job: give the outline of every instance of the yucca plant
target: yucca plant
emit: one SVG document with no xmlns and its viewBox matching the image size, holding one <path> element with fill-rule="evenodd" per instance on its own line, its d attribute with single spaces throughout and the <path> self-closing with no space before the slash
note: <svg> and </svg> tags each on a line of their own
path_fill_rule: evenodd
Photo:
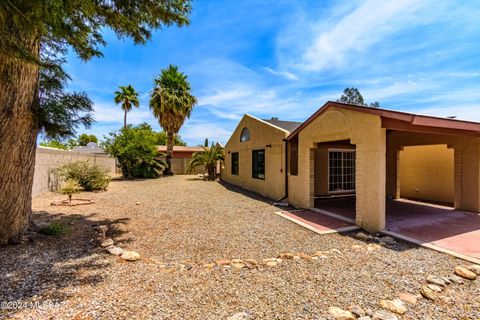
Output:
<svg viewBox="0 0 480 320">
<path fill-rule="evenodd" d="M 203 150 L 193 154 L 192 159 L 189 163 L 187 170 L 187 172 L 192 173 L 194 169 L 200 166 L 204 166 L 208 174 L 208 180 L 216 180 L 216 169 L 218 162 L 223 163 L 224 159 L 224 148 L 217 144 L 212 143 L 211 147 L 203 147 Z"/>
</svg>

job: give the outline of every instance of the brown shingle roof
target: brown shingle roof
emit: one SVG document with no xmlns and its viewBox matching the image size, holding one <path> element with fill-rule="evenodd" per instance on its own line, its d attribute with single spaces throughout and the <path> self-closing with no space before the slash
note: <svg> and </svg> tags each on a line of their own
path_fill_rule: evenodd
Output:
<svg viewBox="0 0 480 320">
<path fill-rule="evenodd" d="M 299 127 L 302 123 L 303 122 L 285 121 L 276 119 L 272 119 L 266 120 L 268 119 L 262 119 L 262 120 L 287 131 L 292 132 Z"/>
</svg>

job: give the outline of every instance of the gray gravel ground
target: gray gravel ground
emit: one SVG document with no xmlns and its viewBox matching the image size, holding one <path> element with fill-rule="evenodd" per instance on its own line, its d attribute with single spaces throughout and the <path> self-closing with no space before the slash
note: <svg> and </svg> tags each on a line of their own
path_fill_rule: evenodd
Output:
<svg viewBox="0 0 480 320">
<path fill-rule="evenodd" d="M 225 319 L 244 310 L 254 319 L 329 319 L 328 308 L 334 306 L 346 309 L 356 306 L 377 310 L 380 299 L 395 299 L 402 290 L 416 294 L 428 275 L 448 276 L 456 266 L 469 264 L 444 254 L 404 243 L 367 251 L 367 243 L 354 238 L 352 234 L 318 235 L 274 214 L 278 209 L 259 197 L 217 182 L 205 182 L 194 176 L 176 176 L 154 180 L 132 181 L 113 181 L 107 192 L 82 194 L 78 197 L 95 199 L 95 204 L 75 207 L 52 207 L 50 203 L 63 197 L 52 193 L 34 199 L 34 221 L 38 224 L 57 219 L 71 225 L 71 233 L 60 238 L 43 236 L 30 243 L 0 248 L 0 301 L 19 301 L 23 304 L 15 310 L 0 309 L 0 317 L 30 319 Z M 480 319 L 480 279 L 460 285 L 451 285 L 435 303 L 419 298 L 417 305 L 408 305 L 408 312 L 398 319 Z M 276 266 L 237 270 L 233 268 L 214 267 L 211 271 L 203 265 L 221 259 L 262 259 L 275 257 L 284 252 L 312 254 L 336 248 L 342 253 L 330 252 L 324 260 L 285 260 Z M 123 248 L 140 252 L 141 261 L 127 262 L 106 253 L 96 245 L 94 225 L 110 224 L 109 235 Z M 191 270 L 180 270 L 180 265 L 192 266 Z M 50 301 L 57 303 L 53 307 L 45 304 Z"/>
</svg>

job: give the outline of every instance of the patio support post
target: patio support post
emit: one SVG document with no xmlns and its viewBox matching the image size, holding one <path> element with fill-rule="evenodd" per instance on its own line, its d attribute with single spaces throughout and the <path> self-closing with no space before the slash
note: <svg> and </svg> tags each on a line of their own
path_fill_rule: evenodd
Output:
<svg viewBox="0 0 480 320">
<path fill-rule="evenodd" d="M 379 128 L 375 134 L 369 137 L 369 141 L 363 141 L 356 144 L 356 224 L 367 231 L 372 232 L 378 231 L 385 228 L 385 211 L 386 189 L 386 140 L 385 129 Z"/>
<path fill-rule="evenodd" d="M 455 147 L 454 152 L 454 182 L 455 186 L 454 199 L 454 204 L 456 209 L 469 211 L 480 212 L 480 139 L 476 139 L 476 142 Z"/>
</svg>

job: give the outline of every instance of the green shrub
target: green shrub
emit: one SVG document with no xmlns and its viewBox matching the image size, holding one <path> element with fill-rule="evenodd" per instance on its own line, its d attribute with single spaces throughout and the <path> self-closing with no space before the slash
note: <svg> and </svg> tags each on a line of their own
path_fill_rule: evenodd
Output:
<svg viewBox="0 0 480 320">
<path fill-rule="evenodd" d="M 48 225 L 44 227 L 39 230 L 39 233 L 47 235 L 56 236 L 61 236 L 66 234 L 70 231 L 70 227 L 67 225 L 63 223 L 59 222 L 53 222 Z"/>
<path fill-rule="evenodd" d="M 153 131 L 150 125 L 145 123 L 135 127 L 129 126 L 117 132 L 112 132 L 109 137 L 105 137 L 103 145 L 106 151 L 117 159 L 122 170 L 123 175 L 128 178 L 155 178 L 161 175 L 166 165 L 165 161 L 160 158 L 162 155 L 157 149 L 157 144 L 158 140 L 157 133 Z"/>
<path fill-rule="evenodd" d="M 107 187 L 111 179 L 108 173 L 108 170 L 101 167 L 89 161 L 76 161 L 65 164 L 58 168 L 57 172 L 63 179 L 68 180 L 74 180 L 86 191 L 106 190 Z"/>
<path fill-rule="evenodd" d="M 74 194 L 80 193 L 82 189 L 78 182 L 77 181 L 72 179 L 67 179 L 69 180 L 66 180 L 62 187 L 59 191 L 63 194 L 68 196 L 69 202 L 70 204 L 71 202 L 73 193 Z"/>
</svg>

